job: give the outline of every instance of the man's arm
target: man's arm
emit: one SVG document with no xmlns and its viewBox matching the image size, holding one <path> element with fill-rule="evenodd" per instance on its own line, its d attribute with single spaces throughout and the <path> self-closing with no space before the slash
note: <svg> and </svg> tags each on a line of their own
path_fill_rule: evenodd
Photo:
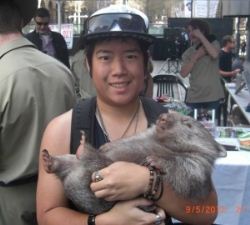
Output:
<svg viewBox="0 0 250 225">
<path fill-rule="evenodd" d="M 237 73 L 241 72 L 240 71 L 240 69 L 236 69 L 232 71 L 225 71 L 220 69 L 219 72 L 221 76 L 226 77 L 233 77 L 237 75 Z"/>
<path fill-rule="evenodd" d="M 56 37 L 57 37 L 55 41 L 58 41 L 58 48 L 55 50 L 60 54 L 59 56 L 60 60 L 69 68 L 70 68 L 69 58 L 69 54 L 66 42 L 63 36 L 59 33 L 58 34 Z"/>
<path fill-rule="evenodd" d="M 206 54 L 204 47 L 201 47 L 193 53 L 189 59 L 190 60 L 183 60 L 185 61 L 182 66 L 180 71 L 180 75 L 185 78 L 186 77 L 187 77 L 192 70 L 197 61 Z"/>
</svg>

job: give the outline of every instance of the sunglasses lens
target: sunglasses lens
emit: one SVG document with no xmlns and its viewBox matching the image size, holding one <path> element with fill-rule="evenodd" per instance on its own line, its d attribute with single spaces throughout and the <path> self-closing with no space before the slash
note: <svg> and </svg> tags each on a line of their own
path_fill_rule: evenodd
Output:
<svg viewBox="0 0 250 225">
<path fill-rule="evenodd" d="M 88 20 L 87 27 L 86 26 L 87 34 L 103 32 L 110 31 L 120 31 L 137 32 L 141 32 L 146 33 L 146 27 L 144 21 L 140 16 L 132 14 L 127 14 L 116 13 L 107 15 L 104 14 L 95 16 Z"/>
<path fill-rule="evenodd" d="M 47 21 L 46 23 L 39 22 L 36 22 L 37 25 L 42 26 L 42 25 L 47 26 L 48 25 Z"/>
</svg>

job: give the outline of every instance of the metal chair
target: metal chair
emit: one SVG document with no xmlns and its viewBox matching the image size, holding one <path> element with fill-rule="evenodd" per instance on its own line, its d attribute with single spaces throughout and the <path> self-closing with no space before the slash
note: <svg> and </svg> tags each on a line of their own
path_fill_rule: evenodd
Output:
<svg viewBox="0 0 250 225">
<path fill-rule="evenodd" d="M 156 97 L 158 97 L 163 95 L 167 95 L 175 99 L 185 101 L 187 88 L 181 79 L 181 78 L 176 75 L 170 74 L 161 74 L 153 77 L 153 82 L 156 87 Z"/>
</svg>

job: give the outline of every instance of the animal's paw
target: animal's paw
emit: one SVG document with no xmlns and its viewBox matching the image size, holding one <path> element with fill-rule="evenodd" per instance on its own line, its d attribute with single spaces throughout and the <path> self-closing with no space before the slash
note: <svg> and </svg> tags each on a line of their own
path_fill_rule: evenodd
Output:
<svg viewBox="0 0 250 225">
<path fill-rule="evenodd" d="M 44 168 L 47 173 L 53 173 L 53 161 L 54 161 L 52 157 L 50 156 L 49 152 L 45 149 L 43 150 L 42 151 L 42 156 Z"/>
<path fill-rule="evenodd" d="M 166 173 L 164 172 L 162 162 L 159 157 L 151 155 L 149 156 L 147 156 L 145 165 L 148 166 L 150 166 L 158 170 L 158 172 L 159 170 L 161 174 L 162 174 Z"/>
</svg>

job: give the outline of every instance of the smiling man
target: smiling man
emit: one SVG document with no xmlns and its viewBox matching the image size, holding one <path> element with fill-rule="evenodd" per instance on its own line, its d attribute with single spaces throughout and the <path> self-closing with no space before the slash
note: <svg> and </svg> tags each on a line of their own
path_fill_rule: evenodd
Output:
<svg viewBox="0 0 250 225">
<path fill-rule="evenodd" d="M 135 9 L 122 5 L 113 5 L 99 10 L 89 17 L 85 25 L 84 43 L 86 44 L 85 52 L 87 61 L 96 91 L 96 97 L 79 102 L 74 108 L 51 121 L 44 133 L 44 137 L 41 146 L 41 150 L 48 149 L 54 155 L 70 153 L 75 154 L 77 149 L 84 151 L 81 139 L 81 130 L 84 130 L 86 141 L 98 148 L 103 144 L 140 133 L 146 130 L 148 126 L 155 122 L 158 115 L 167 109 L 150 98 L 146 98 L 139 96 L 144 86 L 144 81 L 148 75 L 147 67 L 149 58 L 148 49 L 154 38 L 147 33 L 149 21 L 145 14 Z M 66 225 L 70 224 L 89 225 L 122 225 L 126 224 L 135 225 L 168 225 L 172 224 L 170 216 L 189 224 L 197 224 L 207 225 L 212 223 L 215 218 L 216 214 L 189 214 L 185 212 L 185 207 L 199 204 L 206 205 L 216 205 L 216 194 L 213 189 L 208 197 L 199 203 L 179 196 L 166 181 L 162 183 L 162 196 L 158 195 L 160 191 L 160 185 L 151 193 L 153 181 L 148 168 L 137 164 L 119 161 L 99 171 L 102 181 L 94 183 L 97 179 L 93 176 L 90 188 L 98 198 L 118 202 L 109 211 L 96 215 L 88 214 L 88 212 L 76 211 L 69 202 L 64 193 L 62 184 L 51 174 L 46 173 L 41 162 L 37 193 L 37 204 L 38 220 L 40 225 L 53 224 Z M 147 212 L 141 209 L 145 206 L 152 205 L 149 195 L 154 194 L 156 210 L 152 212 Z M 39 161 L 42 162 L 42 154 Z"/>
</svg>

